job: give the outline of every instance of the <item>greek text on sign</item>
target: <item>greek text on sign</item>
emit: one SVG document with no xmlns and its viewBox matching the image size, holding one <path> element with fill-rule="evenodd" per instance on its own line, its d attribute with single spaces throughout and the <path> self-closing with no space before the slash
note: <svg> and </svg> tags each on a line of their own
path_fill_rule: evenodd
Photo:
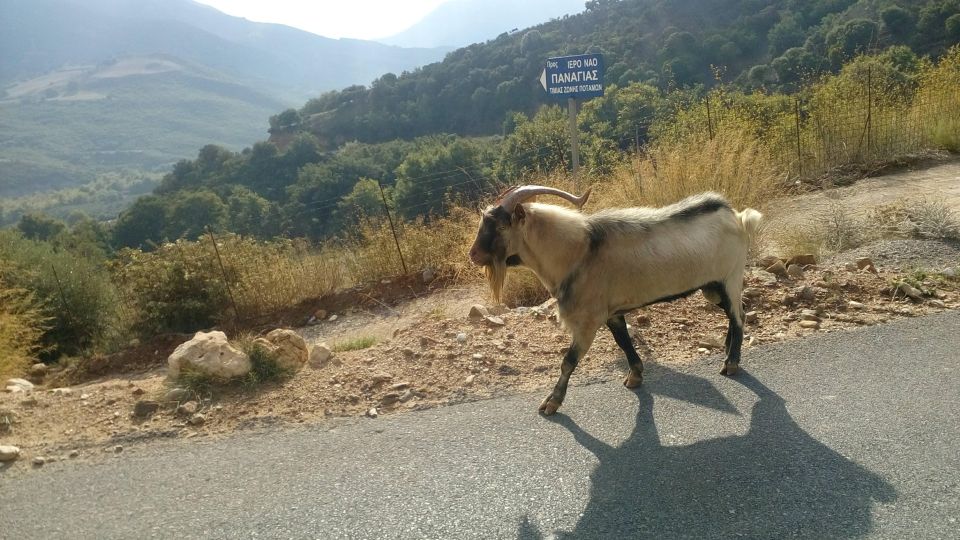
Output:
<svg viewBox="0 0 960 540">
<path fill-rule="evenodd" d="M 603 59 L 601 54 L 586 54 L 572 56 L 551 58 L 547 59 L 544 70 L 541 74 L 540 81 L 545 90 L 552 96 L 561 97 L 586 98 L 603 96 Z"/>
</svg>

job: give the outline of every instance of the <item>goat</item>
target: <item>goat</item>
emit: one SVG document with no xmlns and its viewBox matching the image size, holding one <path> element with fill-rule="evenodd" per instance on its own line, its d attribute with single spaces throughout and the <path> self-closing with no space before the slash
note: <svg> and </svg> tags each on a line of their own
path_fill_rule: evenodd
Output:
<svg viewBox="0 0 960 540">
<path fill-rule="evenodd" d="M 739 367 L 743 337 L 743 310 L 741 300 L 744 270 L 750 241 L 757 231 L 762 215 L 753 208 L 736 212 L 723 196 L 708 191 L 662 208 L 630 208 L 602 210 L 591 215 L 553 205 L 525 201 L 537 195 L 549 194 L 562 197 L 579 208 L 587 201 L 590 191 L 579 197 L 557 189 L 540 186 L 525 186 L 508 189 L 482 214 L 476 239 L 468 255 L 474 264 L 483 266 L 495 300 L 499 302 L 507 268 L 522 265 L 532 270 L 557 302 L 559 318 L 572 336 L 572 342 L 561 363 L 560 376 L 554 388 L 538 409 L 547 416 L 553 414 L 564 401 L 570 376 L 595 339 L 597 329 L 605 323 L 628 360 L 629 370 L 623 385 L 633 389 L 642 383 L 643 364 L 631 341 L 624 316 L 629 311 L 655 303 L 675 300 L 701 290 L 706 298 L 723 309 L 729 320 L 725 347 L 727 356 L 720 374 L 733 376 Z"/>
</svg>

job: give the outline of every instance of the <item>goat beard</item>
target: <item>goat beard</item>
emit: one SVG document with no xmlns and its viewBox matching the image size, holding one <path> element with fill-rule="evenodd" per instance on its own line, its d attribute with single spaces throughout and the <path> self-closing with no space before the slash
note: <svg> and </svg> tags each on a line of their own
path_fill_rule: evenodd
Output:
<svg viewBox="0 0 960 540">
<path fill-rule="evenodd" d="M 488 281 L 494 301 L 499 305 L 501 302 L 501 298 L 507 270 L 506 259 L 494 258 L 491 264 L 484 266 L 484 272 Z"/>
</svg>

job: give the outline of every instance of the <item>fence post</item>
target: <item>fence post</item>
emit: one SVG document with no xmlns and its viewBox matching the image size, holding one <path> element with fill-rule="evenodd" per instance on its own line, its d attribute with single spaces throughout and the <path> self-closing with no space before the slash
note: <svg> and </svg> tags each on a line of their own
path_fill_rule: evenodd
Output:
<svg viewBox="0 0 960 540">
<path fill-rule="evenodd" d="M 868 77 L 867 92 L 868 96 L 867 111 L 867 132 L 866 136 L 867 148 L 867 157 L 869 161 L 871 155 L 872 143 L 872 66 L 868 66 Z"/>
<path fill-rule="evenodd" d="M 227 289 L 230 300 L 236 316 L 236 321 L 242 320 L 234 298 L 225 270 L 216 241 L 211 229 L 207 226 L 206 230 L 211 239 L 216 255 L 221 272 L 224 284 Z"/>
<path fill-rule="evenodd" d="M 800 102 L 798 97 L 795 101 L 795 123 L 796 145 L 797 155 L 798 177 L 802 177 L 803 173 L 802 164 L 801 139 L 800 122 Z"/>
<path fill-rule="evenodd" d="M 714 138 L 714 132 L 713 128 L 712 119 L 710 99 L 710 95 L 707 93 L 706 100 L 706 105 L 708 124 L 708 128 L 709 136 L 711 140 Z"/>
<path fill-rule="evenodd" d="M 382 185 L 379 179 L 377 181 L 383 203 L 384 209 L 389 221 L 397 250 L 402 266 L 404 274 L 409 273 L 405 262 L 399 242 L 395 226 L 387 203 Z"/>
</svg>

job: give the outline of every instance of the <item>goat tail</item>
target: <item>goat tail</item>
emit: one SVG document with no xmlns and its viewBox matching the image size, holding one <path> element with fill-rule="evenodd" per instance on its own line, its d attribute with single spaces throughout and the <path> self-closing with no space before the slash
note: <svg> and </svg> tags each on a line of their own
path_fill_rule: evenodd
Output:
<svg viewBox="0 0 960 540">
<path fill-rule="evenodd" d="M 751 208 L 747 208 L 735 214 L 743 230 L 749 238 L 754 238 L 759 230 L 760 224 L 763 216 L 760 212 Z"/>
</svg>

